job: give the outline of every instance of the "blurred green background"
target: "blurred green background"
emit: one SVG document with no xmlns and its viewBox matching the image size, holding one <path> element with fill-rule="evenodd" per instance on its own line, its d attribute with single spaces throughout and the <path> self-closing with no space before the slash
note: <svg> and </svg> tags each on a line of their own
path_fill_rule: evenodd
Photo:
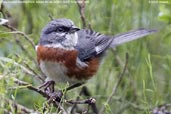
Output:
<svg viewBox="0 0 171 114">
<path fill-rule="evenodd" d="M 165 0 L 165 2 L 155 0 L 109 0 L 105 1 L 93 0 L 89 0 L 85 7 L 85 15 L 87 26 L 90 25 L 93 30 L 106 34 L 113 35 L 140 28 L 149 28 L 158 30 L 158 32 L 152 35 L 146 37 L 117 47 L 115 51 L 109 50 L 109 52 L 103 61 L 101 66 L 97 75 L 85 84 L 88 88 L 94 98 L 96 99 L 98 108 L 100 110 L 102 106 L 105 106 L 104 114 L 150 114 L 150 111 L 156 106 L 167 103 L 171 103 L 171 45 L 171 0 Z M 0 99 L 1 97 L 0 106 L 0 113 L 8 112 L 17 113 L 10 104 L 7 103 L 6 99 L 10 99 L 13 101 L 31 109 L 37 110 L 41 112 L 43 104 L 46 100 L 40 95 L 30 90 L 23 86 L 19 86 L 13 82 L 15 78 L 22 80 L 34 85 L 36 87 L 40 85 L 41 81 L 36 78 L 25 71 L 26 69 L 36 75 L 42 75 L 37 65 L 35 49 L 33 47 L 23 36 L 12 32 L 4 26 L 0 26 Z M 1 4 L 1 18 L 5 18 L 9 20 L 9 24 L 14 27 L 28 35 L 34 43 L 36 45 L 39 39 L 41 30 L 51 19 L 50 17 L 57 18 L 69 18 L 74 21 L 77 26 L 82 27 L 82 23 L 77 4 L 72 2 L 61 3 L 65 1 L 60 0 L 60 3 L 5 3 Z M 125 55 L 126 51 L 129 55 L 129 57 L 127 70 L 116 93 L 112 98 L 112 102 L 106 103 L 107 98 L 109 97 L 118 79 L 119 74 L 123 71 L 123 66 L 125 62 Z M 79 92 L 80 88 L 67 92 L 67 97 L 71 99 L 75 99 Z M 57 88 L 60 88 L 60 84 L 57 84 Z"/>
</svg>

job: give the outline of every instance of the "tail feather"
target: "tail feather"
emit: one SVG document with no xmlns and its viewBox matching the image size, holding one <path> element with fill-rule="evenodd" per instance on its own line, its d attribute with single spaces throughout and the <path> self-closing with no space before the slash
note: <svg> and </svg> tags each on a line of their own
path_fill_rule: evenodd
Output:
<svg viewBox="0 0 171 114">
<path fill-rule="evenodd" d="M 153 33 L 157 32 L 157 30 L 154 30 L 141 28 L 141 29 L 136 30 L 121 34 L 117 35 L 116 34 L 113 38 L 112 44 L 111 42 L 110 47 L 115 47 L 119 45 L 133 40 L 138 39 Z"/>
</svg>

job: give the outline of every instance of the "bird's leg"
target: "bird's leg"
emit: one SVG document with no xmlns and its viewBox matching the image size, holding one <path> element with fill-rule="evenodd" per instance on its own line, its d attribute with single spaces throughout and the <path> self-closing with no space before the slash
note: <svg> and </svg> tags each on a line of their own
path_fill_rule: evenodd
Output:
<svg viewBox="0 0 171 114">
<path fill-rule="evenodd" d="M 67 88 L 66 87 L 66 91 L 68 91 L 75 88 L 79 87 L 85 83 L 77 83 L 73 85 L 72 85 Z"/>
<path fill-rule="evenodd" d="M 61 103 L 60 105 L 63 94 L 62 91 L 54 92 L 47 92 L 46 90 L 47 98 L 47 103 L 45 103 L 43 109 L 43 113 L 45 113 L 46 109 L 47 111 L 48 105 L 53 104 L 53 106 L 57 108 L 58 111 L 62 110 L 60 108 Z"/>
<path fill-rule="evenodd" d="M 62 90 L 58 90 L 56 93 L 54 90 L 54 86 L 55 82 L 53 81 L 48 81 L 46 82 L 38 88 L 44 88 L 45 92 L 48 96 L 48 104 L 51 104 L 52 103 L 56 105 L 61 102 L 63 94 L 65 93 L 63 92 L 66 92 L 77 87 L 81 86 L 83 83 L 78 83 L 68 87 L 68 88 Z"/>
<path fill-rule="evenodd" d="M 54 91 L 55 82 L 51 80 L 44 82 L 40 87 L 39 85 L 39 89 L 44 88 L 44 91 L 48 92 L 53 93 Z"/>
<path fill-rule="evenodd" d="M 81 86 L 83 83 L 78 83 L 73 85 L 68 87 L 68 88 L 61 90 L 60 90 L 56 92 L 52 91 L 54 92 L 48 90 L 48 87 L 47 88 L 46 92 L 45 90 L 46 94 L 48 94 L 49 98 L 48 97 L 48 102 L 49 104 L 53 102 L 53 103 L 56 102 L 60 102 L 62 97 L 64 93 L 65 92 L 66 92 L 77 87 Z M 48 85 L 49 87 L 49 83 L 50 83 L 49 81 L 47 85 L 46 83 L 43 85 L 47 86 Z"/>
<path fill-rule="evenodd" d="M 63 95 L 62 91 L 59 91 L 55 92 L 47 93 L 49 97 L 48 102 L 50 105 L 53 101 L 54 103 L 57 102 L 59 103 L 60 102 Z"/>
</svg>

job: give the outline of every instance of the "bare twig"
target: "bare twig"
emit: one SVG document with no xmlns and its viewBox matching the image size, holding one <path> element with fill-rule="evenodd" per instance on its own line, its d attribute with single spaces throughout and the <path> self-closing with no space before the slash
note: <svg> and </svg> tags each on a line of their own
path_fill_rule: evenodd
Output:
<svg viewBox="0 0 171 114">
<path fill-rule="evenodd" d="M 18 34 L 22 36 L 30 43 L 33 48 L 35 48 L 35 44 L 34 43 L 29 36 L 25 34 L 25 33 L 17 30 L 17 29 L 10 25 L 6 24 L 2 25 L 12 31 L 14 32 L 12 33 Z"/>
<path fill-rule="evenodd" d="M 80 3 L 80 0 L 76 0 L 79 10 L 80 16 L 81 16 L 82 24 L 83 28 L 86 28 L 86 24 L 85 13 L 85 0 L 82 0 L 82 3 Z"/>
<path fill-rule="evenodd" d="M 16 62 L 12 59 L 4 57 L 0 57 L 0 61 L 2 61 L 6 62 L 11 63 L 16 66 L 22 69 L 24 72 L 25 73 L 29 75 L 39 79 L 39 77 L 41 81 L 41 78 L 43 82 L 44 79 L 42 78 L 38 75 L 34 74 L 34 72 L 31 72 L 33 71 L 28 68 L 27 69 L 27 65 L 26 67 L 22 65 L 21 64 Z M 18 56 L 17 54 L 16 56 Z"/>
<path fill-rule="evenodd" d="M 7 10 L 6 10 L 4 5 L 3 2 L 1 2 L 0 7 L 0 11 L 5 19 L 12 16 L 11 15 Z"/>
<path fill-rule="evenodd" d="M 91 98 L 88 99 L 80 101 L 66 100 L 65 102 L 72 104 L 93 104 L 97 101 L 95 99 Z"/>
<path fill-rule="evenodd" d="M 16 37 L 15 39 L 17 40 L 15 40 L 18 45 L 24 53 L 25 54 L 29 57 L 30 60 L 34 60 L 34 63 L 35 61 L 36 63 L 35 58 L 33 58 L 32 54 L 29 53 L 28 49 L 24 47 L 24 46 L 19 39 L 19 38 Z"/>
<path fill-rule="evenodd" d="M 54 105 L 58 110 L 59 107 L 61 111 L 62 110 L 64 113 L 65 111 L 60 105 L 60 103 L 64 103 L 75 104 L 73 105 L 78 104 L 86 104 L 90 105 L 95 104 L 96 100 L 92 98 L 91 98 L 84 100 L 80 101 L 68 100 L 64 100 L 63 98 L 63 101 L 59 95 L 59 97 L 55 95 L 55 93 L 52 93 L 45 92 L 32 86 L 32 85 L 26 82 L 19 80 L 15 78 L 14 77 L 14 82 L 19 85 L 22 86 L 24 86 L 31 90 L 36 92 L 42 95 L 44 97 L 48 99 L 53 99 L 50 101 L 49 102 L 49 103 L 53 103 Z M 52 94 L 54 95 L 54 98 L 50 98 L 52 97 Z M 57 92 L 56 94 L 58 94 Z"/>
<path fill-rule="evenodd" d="M 45 77 L 44 76 L 40 76 L 40 74 L 36 73 L 28 64 L 24 62 L 24 63 L 27 69 L 28 68 L 33 74 L 34 72 L 34 76 L 43 82 L 45 81 Z"/>
<path fill-rule="evenodd" d="M 66 110 L 59 104 L 58 103 L 58 107 L 62 112 L 62 114 L 68 114 Z"/>
<path fill-rule="evenodd" d="M 34 87 L 30 84 L 26 82 L 19 80 L 15 78 L 14 81 L 15 83 L 21 86 L 25 86 L 29 89 L 34 91 L 40 94 L 44 97 L 49 98 L 49 97 L 46 93 L 41 90 Z"/>
<path fill-rule="evenodd" d="M 93 30 L 90 22 L 88 25 L 88 28 L 91 30 Z"/>
<path fill-rule="evenodd" d="M 15 78 L 14 81 L 15 83 L 21 86 L 26 86 L 27 88 L 40 94 L 44 97 L 48 99 L 50 99 L 51 95 L 50 97 L 50 93 L 49 95 L 48 93 L 34 87 L 30 84 L 26 82 L 19 80 Z M 54 101 L 53 104 L 57 109 L 60 108 L 61 109 L 59 105 L 57 104 L 59 103 L 55 103 L 57 102 L 52 99 Z M 60 98 L 59 97 L 59 99 L 60 99 Z M 56 99 L 55 98 L 55 100 L 56 100 Z M 60 102 L 60 101 L 59 100 L 59 102 Z"/>
<path fill-rule="evenodd" d="M 130 79 L 130 85 L 132 88 L 134 97 L 132 98 L 136 99 L 137 97 L 136 89 L 135 85 L 134 80 L 131 75 L 127 67 L 126 70 L 126 74 L 127 72 L 129 79 L 130 77 L 129 81 Z M 114 53 L 116 60 L 116 61 L 124 70 L 124 63 L 121 59 L 117 52 L 116 48 L 112 48 L 112 52 Z"/>
<path fill-rule="evenodd" d="M 80 100 L 80 97 L 81 95 L 84 95 L 84 96 L 89 97 L 92 95 L 90 93 L 88 90 L 86 86 L 83 86 L 77 98 L 76 98 L 76 100 L 73 102 L 74 104 L 71 110 L 71 113 L 73 113 L 74 111 L 77 108 L 77 104 L 79 104 L 79 102 L 83 103 L 83 104 L 87 104 L 87 103 L 83 103 L 83 102 L 86 102 L 85 100 L 84 101 L 79 101 Z M 98 111 L 95 103 L 91 103 L 89 104 L 91 107 L 94 114 L 98 114 Z M 78 101 L 78 103 L 76 103 Z M 90 99 L 91 99 L 91 98 Z M 88 99 L 87 99 L 88 100 Z M 95 100 L 95 99 L 94 100 Z M 72 100 L 73 101 L 73 100 Z M 70 101 L 69 102 L 70 102 Z"/>
<path fill-rule="evenodd" d="M 126 60 L 124 68 L 122 73 L 121 73 L 117 82 L 113 88 L 111 95 L 109 96 L 106 102 L 108 104 L 110 104 L 111 101 L 113 96 L 115 95 L 120 84 L 126 71 L 126 70 L 128 63 L 128 53 L 126 53 Z M 99 114 L 103 114 L 104 110 L 105 110 L 105 106 L 103 105 L 99 113 Z"/>
<path fill-rule="evenodd" d="M 4 24 L 2 25 L 11 31 L 13 32 L 11 33 L 17 34 L 22 36 L 30 43 L 33 48 L 34 49 L 35 49 L 35 45 L 33 41 L 32 41 L 30 37 L 23 32 L 19 31 L 15 28 L 12 26 L 8 24 Z M 24 52 L 25 52 L 32 61 L 33 59 L 35 64 L 36 63 L 35 59 L 28 53 L 28 51 L 22 44 L 18 38 L 16 38 L 16 42 L 20 47 L 23 51 Z M 34 72 L 33 69 L 32 69 L 29 67 L 28 66 L 27 64 L 28 69 L 29 68 L 29 70 L 31 70 L 35 75 L 37 77 L 42 81 L 45 79 L 41 78 L 41 76 L 38 76 L 37 73 Z"/>
<path fill-rule="evenodd" d="M 86 86 L 83 86 L 82 89 L 82 94 L 85 96 L 90 97 L 91 95 L 91 94 Z M 94 103 L 90 105 L 94 114 L 98 114 L 98 110 L 96 104 Z"/>
<path fill-rule="evenodd" d="M 15 111 L 16 109 L 18 113 L 30 114 L 31 113 L 40 114 L 38 112 L 32 109 L 30 109 L 20 104 L 16 103 L 16 102 L 6 98 L 4 98 L 0 96 L 1 101 L 2 99 L 6 102 L 4 103 L 11 104 L 11 107 L 12 105 L 14 109 L 15 107 Z"/>
<path fill-rule="evenodd" d="M 51 21 L 55 19 L 54 18 L 52 14 L 48 14 L 49 17 Z"/>
</svg>

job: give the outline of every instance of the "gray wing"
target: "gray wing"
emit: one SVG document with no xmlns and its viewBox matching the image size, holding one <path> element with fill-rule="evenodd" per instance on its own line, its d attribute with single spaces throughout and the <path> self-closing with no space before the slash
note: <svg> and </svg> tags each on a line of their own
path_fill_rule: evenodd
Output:
<svg viewBox="0 0 171 114">
<path fill-rule="evenodd" d="M 82 61 L 84 61 L 93 57 L 101 55 L 110 45 L 110 44 L 112 41 L 112 39 L 108 36 L 106 36 L 97 32 L 95 32 L 91 30 L 88 30 L 85 29 L 81 30 L 77 32 L 78 36 L 78 42 L 75 48 L 77 49 L 79 53 L 78 54 L 79 59 Z"/>
<path fill-rule="evenodd" d="M 81 61 L 83 61 L 92 57 L 101 55 L 106 50 L 109 48 L 118 46 L 119 45 L 136 39 L 141 38 L 148 35 L 153 33 L 157 31 L 155 30 L 145 29 L 141 28 L 143 29 L 140 29 L 132 31 L 117 35 L 113 36 L 108 36 L 101 34 L 100 33 L 89 30 L 82 30 L 78 31 L 78 42 L 76 47 L 75 47 L 79 52 L 78 57 L 79 57 Z"/>
</svg>

